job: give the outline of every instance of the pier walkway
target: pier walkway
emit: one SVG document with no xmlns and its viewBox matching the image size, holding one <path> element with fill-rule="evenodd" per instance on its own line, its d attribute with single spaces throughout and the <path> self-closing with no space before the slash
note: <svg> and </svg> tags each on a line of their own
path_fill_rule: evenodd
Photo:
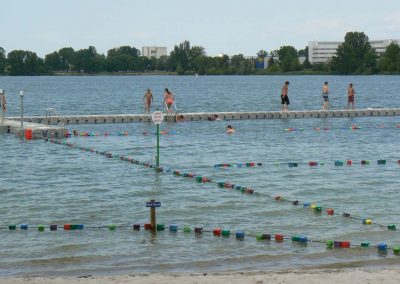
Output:
<svg viewBox="0 0 400 284">
<path fill-rule="evenodd" d="M 26 122 L 24 118 L 24 122 L 23 126 L 24 130 L 28 130 L 28 129 L 32 131 L 32 138 L 54 137 L 59 138 L 65 137 L 67 130 L 66 128 L 58 126 L 41 124 L 39 123 L 28 122 L 29 120 L 27 118 Z M 0 133 L 8 133 L 12 134 L 23 135 L 21 127 L 21 121 L 16 119 L 5 119 L 4 122 L 0 126 Z"/>
<path fill-rule="evenodd" d="M 367 109 L 345 110 L 322 110 L 300 111 L 278 112 L 265 111 L 251 112 L 208 112 L 186 113 L 177 113 L 165 115 L 164 121 L 171 122 L 176 122 L 176 116 L 183 116 L 185 121 L 193 121 L 206 120 L 211 116 L 218 115 L 219 118 L 223 120 L 239 120 L 262 119 L 284 119 L 307 118 L 341 118 L 358 117 L 381 116 L 400 116 L 400 108 L 389 108 L 385 109 Z M 124 123 L 147 122 L 151 122 L 151 114 L 116 114 L 114 115 L 63 115 L 63 121 L 57 116 L 46 117 L 44 116 L 25 117 L 23 121 L 38 123 L 36 124 L 59 125 L 62 121 L 65 125 L 78 124 L 101 124 Z M 13 117 L 12 120 L 18 120 L 18 117 Z"/>
</svg>

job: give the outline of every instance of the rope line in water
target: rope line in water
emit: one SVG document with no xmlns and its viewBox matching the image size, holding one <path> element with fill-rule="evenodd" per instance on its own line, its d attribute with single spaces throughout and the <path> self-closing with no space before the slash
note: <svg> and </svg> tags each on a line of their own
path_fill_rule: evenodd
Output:
<svg viewBox="0 0 400 284">
<path fill-rule="evenodd" d="M 158 172 L 163 173 L 172 173 L 172 175 L 195 179 L 196 182 L 201 183 L 210 183 L 217 184 L 221 188 L 234 188 L 239 191 L 246 194 L 253 194 L 255 190 L 248 187 L 237 185 L 232 184 L 224 182 L 216 182 L 211 178 L 206 176 L 195 174 L 182 172 L 177 170 L 167 169 L 162 168 L 164 167 L 158 167 L 158 169 L 156 165 L 150 163 L 146 163 L 123 155 L 114 154 L 110 152 L 106 151 L 99 151 L 92 147 L 87 147 L 79 146 L 74 143 L 69 143 L 65 141 L 58 140 L 51 138 L 52 139 L 45 138 L 44 140 L 53 144 L 63 145 L 67 146 L 71 148 L 75 148 L 79 149 L 83 151 L 89 152 L 104 156 L 108 158 L 116 159 L 124 161 L 145 167 L 154 169 Z"/>
<path fill-rule="evenodd" d="M 322 207 L 314 203 L 312 204 L 309 202 L 302 202 L 301 204 L 299 200 L 288 200 L 280 196 L 273 196 L 268 194 L 256 192 L 256 194 L 253 189 L 246 187 L 242 186 L 233 184 L 228 182 L 217 182 L 212 179 L 205 176 L 198 175 L 189 173 L 181 173 L 180 171 L 168 169 L 165 170 L 161 167 L 158 168 L 154 165 L 149 163 L 145 163 L 132 158 L 129 158 L 125 156 L 113 154 L 109 152 L 101 152 L 91 147 L 80 147 L 75 144 L 69 143 L 65 141 L 50 139 L 50 140 L 46 138 L 45 141 L 49 141 L 54 144 L 65 145 L 73 148 L 77 148 L 83 151 L 90 152 L 98 154 L 103 155 L 109 158 L 119 159 L 120 160 L 125 161 L 146 167 L 155 169 L 158 172 L 172 173 L 174 176 L 178 176 L 195 179 L 199 183 L 215 183 L 220 188 L 235 189 L 241 192 L 249 194 L 253 194 L 257 196 L 265 196 L 271 198 L 273 198 L 277 201 L 285 201 L 290 203 L 295 206 L 302 204 L 304 208 L 309 208 L 313 209 L 317 213 L 322 213 Z M 349 213 L 345 212 L 341 214 L 335 212 L 333 208 L 328 208 L 327 211 L 328 215 L 340 215 L 344 217 L 349 217 L 349 219 L 361 221 L 366 225 L 376 225 L 382 228 L 386 228 L 393 231 L 400 231 L 394 224 L 385 225 L 378 223 L 374 222 L 370 219 L 365 219 L 353 216 Z"/>
<path fill-rule="evenodd" d="M 290 240 L 294 243 L 304 245 L 311 243 L 326 244 L 327 249 L 363 247 L 364 248 L 376 248 L 380 254 L 387 254 L 389 249 L 393 250 L 393 254 L 399 256 L 400 254 L 400 245 L 395 245 L 391 247 L 385 242 L 378 243 L 377 245 L 371 245 L 371 242 L 365 241 L 360 244 L 356 244 L 350 241 L 322 240 L 317 240 L 310 239 L 305 235 L 296 235 L 289 237 L 282 234 L 260 233 L 251 232 L 247 233 L 241 230 L 237 230 L 233 234 L 237 240 L 244 240 L 246 236 L 255 238 L 258 241 L 269 241 L 282 242 Z M 30 228 L 35 229 L 40 232 L 44 232 L 46 229 L 53 232 L 61 230 L 68 231 L 78 231 L 94 229 L 107 229 L 110 231 L 114 231 L 118 229 L 122 230 L 127 229 L 135 231 L 140 231 L 142 227 L 146 230 L 152 230 L 152 225 L 148 223 L 142 224 L 137 223 L 132 225 L 117 225 L 113 224 L 92 226 L 86 226 L 82 224 L 72 224 L 56 225 L 58 224 L 29 226 L 28 224 L 0 226 L 0 230 L 17 231 L 26 231 Z M 158 231 L 164 231 L 167 227 L 171 233 L 177 233 L 180 231 L 184 233 L 195 233 L 195 235 L 201 235 L 204 233 L 211 233 L 217 237 L 223 237 L 230 238 L 232 234 L 230 229 L 214 228 L 204 228 L 200 226 L 192 227 L 185 225 L 182 227 L 175 224 L 166 225 L 164 224 L 157 224 L 155 229 Z"/>
<path fill-rule="evenodd" d="M 400 124 L 396 124 L 395 126 L 386 126 L 382 124 L 381 124 L 376 127 L 370 126 L 364 127 L 353 124 L 352 126 L 348 127 L 334 128 L 324 127 L 304 128 L 294 128 L 290 127 L 288 128 L 284 128 L 283 131 L 288 132 L 295 132 L 314 131 L 318 132 L 322 131 L 339 130 L 360 130 L 365 129 L 369 130 L 370 129 L 398 129 L 400 128 Z"/>
<path fill-rule="evenodd" d="M 362 160 L 358 161 L 348 160 L 336 160 L 333 162 L 328 162 L 330 163 L 314 161 L 304 162 L 277 162 L 271 163 L 273 162 L 267 163 L 256 162 L 226 163 L 220 163 L 213 166 L 215 168 L 229 168 L 233 167 L 240 168 L 254 167 L 258 167 L 266 165 L 271 165 L 278 166 L 286 165 L 290 168 L 296 168 L 302 165 L 307 165 L 310 167 L 315 167 L 329 165 L 333 165 L 336 167 L 341 167 L 347 165 L 349 168 L 353 165 L 359 165 L 366 166 L 371 164 L 371 160 Z M 394 161 L 383 159 L 379 159 L 376 161 L 376 165 L 385 165 L 389 163 L 394 163 L 400 166 L 400 160 L 392 160 Z"/>
</svg>

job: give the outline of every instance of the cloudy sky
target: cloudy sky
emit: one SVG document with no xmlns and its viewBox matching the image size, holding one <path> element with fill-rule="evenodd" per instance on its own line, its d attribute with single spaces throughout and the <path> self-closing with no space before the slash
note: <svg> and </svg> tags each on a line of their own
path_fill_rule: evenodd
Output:
<svg viewBox="0 0 400 284">
<path fill-rule="evenodd" d="M 35 51 L 41 56 L 64 47 L 79 49 L 94 45 L 100 53 L 106 53 L 108 49 L 124 45 L 139 47 L 150 45 L 167 46 L 169 52 L 173 46 L 185 40 L 190 40 L 190 44 L 204 46 L 208 55 L 215 55 L 219 53 L 253 55 L 260 49 L 273 50 L 283 45 L 292 45 L 299 49 L 304 48 L 311 40 L 342 40 L 347 31 L 363 31 L 372 39 L 381 39 L 400 38 L 400 0 L 298 0 L 204 0 L 198 1 L 184 0 L 29 0 L 0 0 L 1 13 L 0 20 L 0 46 L 8 52 L 15 49 Z"/>
</svg>

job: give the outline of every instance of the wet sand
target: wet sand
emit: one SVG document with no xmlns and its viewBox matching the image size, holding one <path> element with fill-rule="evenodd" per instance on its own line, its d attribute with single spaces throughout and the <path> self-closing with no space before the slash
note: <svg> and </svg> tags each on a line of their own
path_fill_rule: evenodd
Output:
<svg viewBox="0 0 400 284">
<path fill-rule="evenodd" d="M 159 284 L 168 283 L 181 284 L 186 283 L 209 284 L 213 283 L 226 284 L 230 283 L 251 284 L 274 283 L 292 283 L 305 284 L 322 283 L 326 284 L 359 283 L 400 283 L 400 268 L 394 269 L 357 269 L 313 270 L 296 270 L 273 272 L 258 272 L 254 273 L 250 272 L 201 274 L 136 274 L 108 276 L 94 276 L 88 275 L 76 277 L 36 277 L 6 278 L 0 279 L 0 283 L 4 284 L 41 283 L 52 283 L 63 284 L 86 283 L 90 284 L 99 283 L 137 283 L 146 284 L 155 283 Z"/>
</svg>

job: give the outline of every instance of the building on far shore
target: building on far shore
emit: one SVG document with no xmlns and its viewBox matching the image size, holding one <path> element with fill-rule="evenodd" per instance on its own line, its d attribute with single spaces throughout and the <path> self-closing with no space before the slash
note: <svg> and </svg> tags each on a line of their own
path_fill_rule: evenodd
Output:
<svg viewBox="0 0 400 284">
<path fill-rule="evenodd" d="M 310 41 L 308 46 L 309 48 L 309 60 L 311 64 L 320 63 L 328 63 L 336 53 L 338 46 L 344 42 L 338 41 Z M 386 39 L 388 40 L 371 40 L 370 43 L 372 48 L 374 48 L 378 56 L 381 56 L 385 51 L 387 46 L 392 43 L 396 43 L 400 45 L 400 40 Z"/>
<path fill-rule="evenodd" d="M 144 46 L 146 47 L 142 47 L 142 56 L 144 56 L 148 58 L 154 57 L 158 59 L 162 56 L 167 56 L 167 47 L 148 46 Z"/>
</svg>

